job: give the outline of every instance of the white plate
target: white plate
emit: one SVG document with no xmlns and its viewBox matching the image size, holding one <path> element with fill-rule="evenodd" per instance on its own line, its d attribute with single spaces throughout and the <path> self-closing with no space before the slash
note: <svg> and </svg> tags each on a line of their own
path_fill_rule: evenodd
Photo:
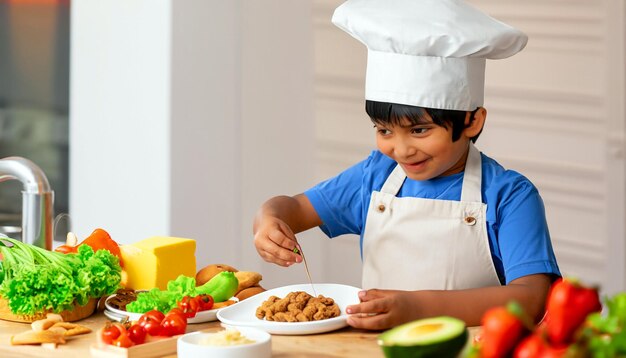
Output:
<svg viewBox="0 0 626 358">
<path fill-rule="evenodd" d="M 344 311 L 348 305 L 359 304 L 358 292 L 362 289 L 351 286 L 338 284 L 314 284 L 316 293 L 334 299 L 341 311 L 341 316 L 323 320 L 307 322 L 280 322 L 268 321 L 256 317 L 256 309 L 271 296 L 283 298 L 292 291 L 304 291 L 310 294 L 314 295 L 310 284 L 299 284 L 272 289 L 258 294 L 244 300 L 234 305 L 224 308 L 217 313 L 217 318 L 226 325 L 235 326 L 253 327 L 261 329 L 273 334 L 294 335 L 301 335 L 319 333 L 331 331 L 347 326 L 347 315 Z"/>
<path fill-rule="evenodd" d="M 131 321 L 137 321 L 144 313 L 136 313 L 128 312 L 124 310 L 117 309 L 111 306 L 108 302 L 110 298 L 116 295 L 112 295 L 105 301 L 105 305 L 106 309 L 104 313 L 108 318 L 120 321 L 127 317 Z M 195 317 L 187 319 L 187 323 L 191 324 L 198 323 L 203 323 L 217 320 L 217 312 L 228 307 L 221 308 L 198 312 Z M 231 300 L 237 300 L 234 296 Z"/>
</svg>

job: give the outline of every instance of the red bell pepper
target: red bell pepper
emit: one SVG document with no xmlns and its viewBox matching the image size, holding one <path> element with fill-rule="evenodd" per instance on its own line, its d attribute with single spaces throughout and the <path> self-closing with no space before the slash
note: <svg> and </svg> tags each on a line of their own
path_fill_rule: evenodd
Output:
<svg viewBox="0 0 626 358">
<path fill-rule="evenodd" d="M 590 313 L 597 312 L 602 308 L 597 289 L 582 286 L 577 280 L 567 278 L 556 281 L 552 286 L 548 297 L 546 319 L 545 317 L 546 332 L 549 342 L 556 347 L 567 345 L 572 342 L 576 331 L 583 323 Z"/>
<path fill-rule="evenodd" d="M 562 347 L 558 348 L 550 346 L 542 337 L 539 332 L 536 332 L 525 338 L 518 344 L 513 353 L 513 358 L 560 358 L 565 356 L 568 350 L 568 347 Z"/>
<path fill-rule="evenodd" d="M 94 252 L 101 249 L 105 249 L 109 251 L 119 259 L 120 264 L 123 268 L 123 263 L 121 253 L 119 246 L 115 241 L 111 239 L 110 235 L 104 229 L 97 228 L 84 240 L 79 244 L 75 246 L 66 245 L 62 245 L 56 248 L 55 251 L 65 253 L 76 253 L 79 246 L 85 244 L 91 247 L 94 251 Z"/>
<path fill-rule="evenodd" d="M 500 306 L 492 308 L 485 312 L 482 318 L 482 329 L 480 341 L 480 357 L 485 358 L 506 357 L 512 352 L 515 346 L 530 330 L 531 324 L 525 315 L 521 306 L 513 301 L 506 306 Z"/>
</svg>

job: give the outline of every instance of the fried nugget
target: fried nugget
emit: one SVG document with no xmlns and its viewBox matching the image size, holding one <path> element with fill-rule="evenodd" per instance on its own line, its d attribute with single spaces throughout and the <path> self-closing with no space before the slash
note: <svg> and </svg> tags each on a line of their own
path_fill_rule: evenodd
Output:
<svg viewBox="0 0 626 358">
<path fill-rule="evenodd" d="M 296 291 L 288 294 L 281 299 L 273 295 L 265 301 L 257 308 L 256 313 L 257 318 L 262 319 L 264 318 L 269 321 L 288 322 L 302 322 L 326 319 L 339 316 L 341 311 L 332 298 L 323 296 L 314 297 L 303 291 Z"/>
</svg>

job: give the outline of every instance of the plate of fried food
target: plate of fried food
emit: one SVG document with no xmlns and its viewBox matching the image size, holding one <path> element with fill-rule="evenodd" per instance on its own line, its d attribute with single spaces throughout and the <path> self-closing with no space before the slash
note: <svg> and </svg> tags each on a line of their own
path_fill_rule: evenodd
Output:
<svg viewBox="0 0 626 358">
<path fill-rule="evenodd" d="M 217 319 L 227 326 L 239 326 L 260 328 L 271 334 L 292 335 L 302 335 L 328 332 L 347 326 L 347 315 L 345 310 L 347 306 L 359 303 L 358 293 L 361 289 L 356 287 L 339 284 L 312 284 L 298 284 L 271 289 L 244 300 L 235 305 L 220 310 L 217 314 Z"/>
</svg>

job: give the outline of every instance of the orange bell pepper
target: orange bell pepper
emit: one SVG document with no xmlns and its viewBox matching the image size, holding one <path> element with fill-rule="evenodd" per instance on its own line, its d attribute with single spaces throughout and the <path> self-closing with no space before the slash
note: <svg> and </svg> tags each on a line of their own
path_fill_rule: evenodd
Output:
<svg viewBox="0 0 626 358">
<path fill-rule="evenodd" d="M 97 228 L 84 240 L 79 244 L 75 246 L 63 245 L 56 248 L 55 251 L 63 253 L 76 253 L 79 246 L 85 244 L 91 247 L 95 251 L 102 249 L 106 249 L 114 255 L 119 258 L 120 264 L 123 268 L 123 263 L 121 253 L 119 246 L 115 241 L 111 239 L 110 235 L 104 229 Z"/>
</svg>

